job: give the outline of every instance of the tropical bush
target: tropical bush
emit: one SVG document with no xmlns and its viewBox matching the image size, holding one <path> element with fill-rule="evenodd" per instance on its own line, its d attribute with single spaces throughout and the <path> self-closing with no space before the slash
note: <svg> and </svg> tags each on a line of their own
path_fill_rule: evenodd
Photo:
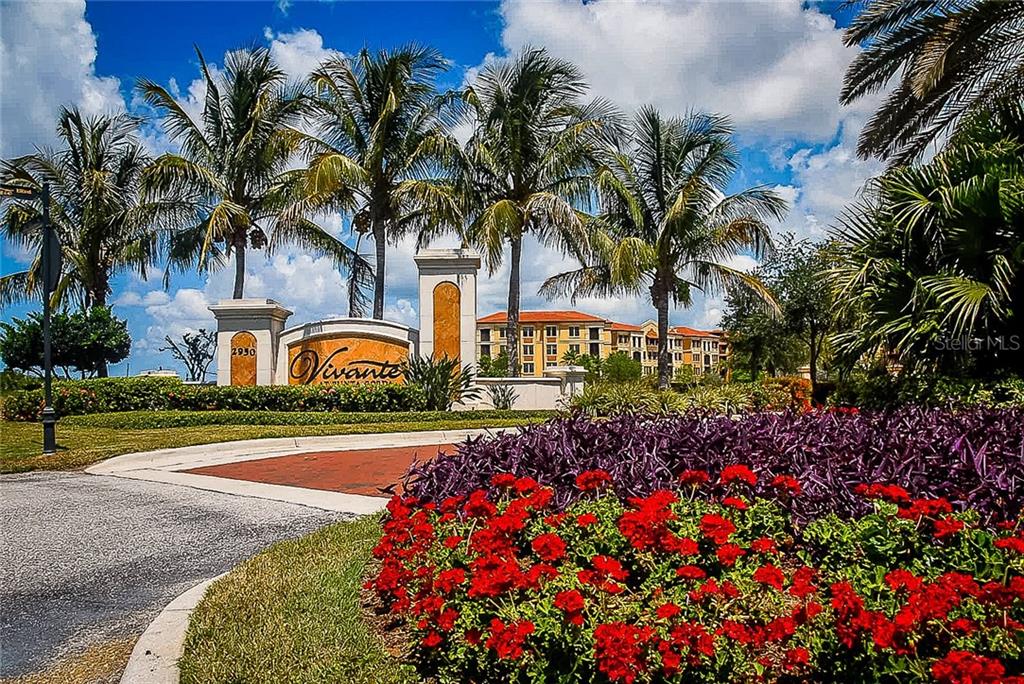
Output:
<svg viewBox="0 0 1024 684">
<path fill-rule="evenodd" d="M 607 416 L 623 414 L 643 414 L 664 415 L 696 410 L 728 414 L 733 414 L 765 409 L 772 410 L 792 409 L 803 410 L 810 408 L 810 382 L 801 378 L 769 378 L 761 382 L 725 383 L 717 374 L 709 374 L 707 380 L 679 391 L 658 389 L 647 379 L 634 382 L 597 382 L 585 384 L 582 392 L 570 400 L 569 409 L 590 416 Z"/>
<path fill-rule="evenodd" d="M 804 483 L 804 495 L 790 504 L 798 522 L 834 514 L 846 518 L 867 512 L 862 500 L 853 490 L 857 483 L 885 481 L 904 486 L 914 497 L 948 497 L 957 509 L 976 508 L 985 520 L 1014 517 L 1024 504 L 1024 409 L 997 410 L 975 409 L 953 412 L 935 409 L 908 408 L 892 411 L 817 411 L 806 413 L 754 413 L 739 417 L 687 415 L 659 418 L 622 415 L 598 422 L 579 417 L 554 420 L 490 439 L 474 439 L 460 445 L 455 453 L 414 466 L 406 478 L 406 492 L 435 503 L 488 486 L 491 476 L 502 471 L 532 477 L 555 491 L 554 505 L 562 511 L 580 496 L 573 483 L 581 472 L 601 468 L 613 476 L 612 490 L 623 500 L 670 486 L 682 471 L 699 468 L 716 475 L 733 463 L 756 463 L 764 481 L 777 474 L 797 474 Z"/>
<path fill-rule="evenodd" d="M 496 410 L 510 410 L 514 408 L 515 403 L 518 399 L 518 395 L 513 386 L 506 384 L 493 384 L 487 386 L 487 394 L 492 406 Z"/>
<path fill-rule="evenodd" d="M 450 410 L 455 403 L 479 399 L 481 392 L 480 388 L 474 385 L 475 374 L 469 366 L 460 366 L 458 359 L 451 359 L 446 356 L 441 358 L 412 356 L 402 364 L 403 373 L 407 386 L 419 388 L 425 399 L 425 409 L 433 411 L 441 411 Z"/>
<path fill-rule="evenodd" d="M 670 489 L 660 489 L 641 499 L 599 495 L 614 479 L 603 470 L 583 471 L 575 478 L 576 502 L 558 513 L 555 491 L 530 477 L 496 472 L 484 488 L 438 502 L 396 497 L 389 502 L 383 536 L 373 552 L 381 564 L 368 583 L 386 610 L 405 622 L 414 660 L 424 680 L 443 682 L 859 682 L 1022 683 L 1024 661 L 1024 537 L 1013 520 L 998 535 L 978 527 L 975 511 L 953 514 L 946 499 L 913 499 L 901 488 L 873 483 L 858 489 L 867 497 L 881 499 L 870 512 L 846 521 L 832 515 L 801 527 L 788 511 L 803 487 L 796 478 L 782 474 L 763 480 L 744 464 L 725 467 L 711 488 L 707 471 L 685 470 Z"/>
<path fill-rule="evenodd" d="M 424 392 L 416 386 L 393 384 L 372 384 L 269 386 L 231 386 L 189 385 L 172 378 L 106 378 L 90 380 L 55 382 L 53 389 L 53 401 L 56 412 L 61 416 L 141 410 L 176 410 L 199 411 L 235 410 L 258 411 L 333 411 L 362 412 L 421 411 L 427 409 Z M 33 421 L 39 419 L 43 403 L 42 391 L 37 389 L 9 393 L 3 397 L 2 415 L 5 420 Z"/>
<path fill-rule="evenodd" d="M 872 368 L 853 372 L 840 382 L 831 398 L 831 402 L 837 405 L 856 406 L 865 408 L 882 409 L 904 405 L 969 407 L 973 406 L 996 407 L 1024 407 L 1024 378 L 1009 376 L 999 380 L 992 380 L 947 376 L 939 374 L 907 371 L 897 375 L 884 368 Z"/>
</svg>

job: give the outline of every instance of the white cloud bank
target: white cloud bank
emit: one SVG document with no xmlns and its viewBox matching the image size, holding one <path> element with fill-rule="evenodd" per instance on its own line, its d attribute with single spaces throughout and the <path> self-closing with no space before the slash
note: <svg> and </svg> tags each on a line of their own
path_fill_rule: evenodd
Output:
<svg viewBox="0 0 1024 684">
<path fill-rule="evenodd" d="M 55 141 L 56 117 L 61 105 L 76 105 L 89 115 L 123 110 L 125 106 L 118 78 L 98 76 L 95 72 L 96 39 L 91 26 L 85 19 L 85 0 L 45 2 L 7 2 L 3 4 L 0 25 L 0 158 L 32 153 L 34 146 L 50 144 Z"/>
</svg>

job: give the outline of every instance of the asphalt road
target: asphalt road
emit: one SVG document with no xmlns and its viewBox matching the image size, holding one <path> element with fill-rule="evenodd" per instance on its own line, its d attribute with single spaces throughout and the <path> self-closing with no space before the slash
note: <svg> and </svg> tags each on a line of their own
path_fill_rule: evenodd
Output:
<svg viewBox="0 0 1024 684">
<path fill-rule="evenodd" d="M 197 489 L 111 477 L 62 472 L 1 476 L 0 481 L 0 678 L 37 671 L 53 661 L 77 653 L 92 644 L 119 637 L 139 635 L 169 601 L 198 582 L 221 573 L 275 541 L 298 536 L 345 516 L 297 505 L 203 491 Z"/>
</svg>

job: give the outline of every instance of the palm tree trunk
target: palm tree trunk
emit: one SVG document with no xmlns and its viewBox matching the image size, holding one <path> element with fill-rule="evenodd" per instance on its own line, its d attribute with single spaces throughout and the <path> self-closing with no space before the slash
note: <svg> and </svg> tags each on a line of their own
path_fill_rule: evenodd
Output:
<svg viewBox="0 0 1024 684">
<path fill-rule="evenodd" d="M 671 381 L 669 348 L 668 341 L 669 313 L 669 300 L 667 288 L 664 284 L 663 278 L 658 277 L 652 287 L 652 295 L 658 316 L 658 383 L 660 388 L 667 389 Z"/>
<path fill-rule="evenodd" d="M 365 314 L 359 305 L 359 294 L 358 290 L 359 284 L 355 276 L 356 271 L 354 263 L 350 271 L 348 294 L 348 316 L 354 318 L 362 318 Z M 363 232 L 358 232 L 354 252 L 358 255 Z"/>
<path fill-rule="evenodd" d="M 235 272 L 233 296 L 234 299 L 242 299 L 243 297 L 246 260 L 246 236 L 243 232 L 240 239 L 236 234 L 234 242 L 235 260 Z"/>
<path fill-rule="evenodd" d="M 522 246 L 522 236 L 516 236 L 511 239 L 511 255 L 507 315 L 506 340 L 508 352 L 508 365 L 509 377 L 520 377 L 519 352 L 520 288 L 521 290 L 520 273 Z"/>
<path fill-rule="evenodd" d="M 92 307 L 106 307 L 107 285 L 106 279 L 103 279 L 92 296 Z M 100 378 L 104 378 L 108 377 L 108 367 L 106 361 L 102 360 L 97 368 L 96 376 Z"/>
<path fill-rule="evenodd" d="M 375 266 L 374 299 L 373 318 L 379 320 L 383 318 L 384 302 L 385 274 L 385 232 L 383 222 L 379 220 L 374 220 L 372 228 L 375 244 Z"/>
</svg>

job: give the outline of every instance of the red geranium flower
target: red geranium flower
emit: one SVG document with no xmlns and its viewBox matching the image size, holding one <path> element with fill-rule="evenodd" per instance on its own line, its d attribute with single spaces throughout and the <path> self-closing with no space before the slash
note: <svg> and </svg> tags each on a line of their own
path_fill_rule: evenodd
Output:
<svg viewBox="0 0 1024 684">
<path fill-rule="evenodd" d="M 461 568 L 452 568 L 441 571 L 436 581 L 435 585 L 439 591 L 446 594 L 451 592 L 459 585 L 465 582 L 466 576 L 465 570 Z"/>
<path fill-rule="evenodd" d="M 486 642 L 486 647 L 494 649 L 499 659 L 517 659 L 523 655 L 526 637 L 535 631 L 535 625 L 529 620 L 511 622 L 507 624 L 495 617 L 490 624 L 490 636 Z"/>
<path fill-rule="evenodd" d="M 776 544 L 771 538 L 763 537 L 753 540 L 749 548 L 756 553 L 765 554 L 777 553 L 778 551 Z"/>
<path fill-rule="evenodd" d="M 716 556 L 721 563 L 726 566 L 730 566 L 734 565 L 737 559 L 747 553 L 739 545 L 728 543 L 720 546 L 716 552 Z"/>
<path fill-rule="evenodd" d="M 936 538 L 941 539 L 955 535 L 964 529 L 965 525 L 962 521 L 951 518 L 940 518 L 935 521 L 933 535 Z"/>
<path fill-rule="evenodd" d="M 756 485 L 757 480 L 757 476 L 748 466 L 742 465 L 731 465 L 724 468 L 720 477 L 721 484 L 729 484 L 736 481 L 741 481 L 746 483 L 751 486 Z"/>
<path fill-rule="evenodd" d="M 543 560 L 549 562 L 554 562 L 559 560 L 565 556 L 566 546 L 564 542 L 557 534 L 551 533 L 546 533 L 538 536 L 533 540 L 531 546 L 535 553 Z"/>
<path fill-rule="evenodd" d="M 726 543 L 731 535 L 736 531 L 735 525 L 729 520 L 717 514 L 708 514 L 701 517 L 701 532 L 715 543 L 720 545 Z"/>
<path fill-rule="evenodd" d="M 605 674 L 610 681 L 631 684 L 646 670 L 646 661 L 644 657 L 645 646 L 653 635 L 653 630 L 647 626 L 643 628 L 619 622 L 599 625 L 594 632 L 594 649 L 598 670 Z"/>
<path fill-rule="evenodd" d="M 770 483 L 773 488 L 787 493 L 792 496 L 799 496 L 802 491 L 802 487 L 797 479 L 788 475 L 777 475 Z"/>
<path fill-rule="evenodd" d="M 707 472 L 702 470 L 684 470 L 679 477 L 679 482 L 684 485 L 697 487 L 708 482 L 710 478 Z"/>
<path fill-rule="evenodd" d="M 509 473 L 497 473 L 491 476 L 490 482 L 491 486 L 501 488 L 510 488 L 516 483 L 516 475 Z"/>
<path fill-rule="evenodd" d="M 656 614 L 660 619 L 669 620 L 678 615 L 682 612 L 681 608 L 677 605 L 673 603 L 666 603 L 656 608 Z"/>
<path fill-rule="evenodd" d="M 1019 554 L 1024 554 L 1024 539 L 1017 537 L 1008 537 L 999 539 L 994 542 L 994 546 L 1000 549 L 1012 551 Z"/>
<path fill-rule="evenodd" d="M 699 567 L 694 565 L 687 565 L 680 567 L 675 571 L 678 578 L 690 580 L 702 580 L 707 576 L 705 571 Z"/>
<path fill-rule="evenodd" d="M 436 631 L 431 630 L 421 641 L 421 645 L 426 648 L 435 648 L 441 644 L 443 640 L 442 636 Z"/>
<path fill-rule="evenodd" d="M 1004 681 L 1005 669 L 999 660 L 989 658 L 965 651 L 953 650 L 947 656 L 933 664 L 931 670 L 932 675 L 939 684 L 996 684 Z"/>
<path fill-rule="evenodd" d="M 609 473 L 603 470 L 597 469 L 582 472 L 578 475 L 575 480 L 576 487 L 583 491 L 594 491 L 611 482 L 612 479 Z"/>
<path fill-rule="evenodd" d="M 722 499 L 722 505 L 739 510 L 747 510 L 748 506 L 744 500 L 738 497 L 729 496 Z"/>
<path fill-rule="evenodd" d="M 577 626 L 581 626 L 584 621 L 582 613 L 585 606 L 585 601 L 581 593 L 576 590 L 561 591 L 557 593 L 555 598 L 554 605 L 565 613 L 566 621 Z"/>
<path fill-rule="evenodd" d="M 580 515 L 576 518 L 576 523 L 581 527 L 586 527 L 598 523 L 599 521 L 598 517 L 595 514 L 587 512 Z"/>
<path fill-rule="evenodd" d="M 785 577 L 782 571 L 778 568 L 771 564 L 765 564 L 760 567 L 754 572 L 753 577 L 754 581 L 766 585 L 771 586 L 780 591 L 782 590 L 785 581 Z"/>
</svg>

